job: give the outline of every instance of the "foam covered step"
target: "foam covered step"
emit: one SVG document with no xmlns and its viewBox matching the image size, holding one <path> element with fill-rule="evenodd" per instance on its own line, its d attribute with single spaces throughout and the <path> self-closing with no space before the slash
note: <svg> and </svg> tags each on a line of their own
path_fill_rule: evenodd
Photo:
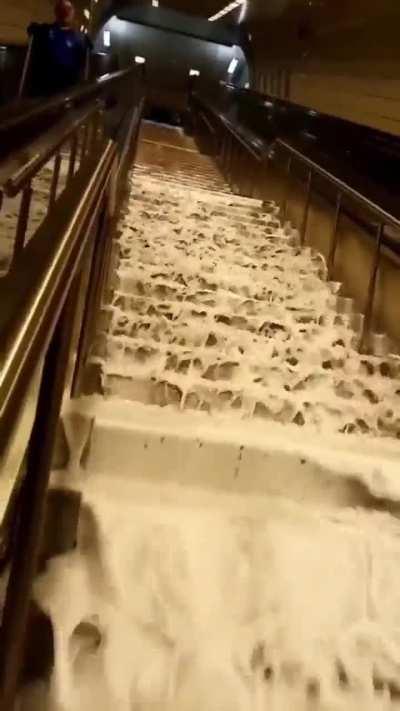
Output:
<svg viewBox="0 0 400 711">
<path fill-rule="evenodd" d="M 360 356 L 355 349 L 357 337 L 352 328 L 353 314 L 347 306 L 342 314 L 336 285 L 325 281 L 326 269 L 323 259 L 309 248 L 299 249 L 296 232 L 278 222 L 275 206 L 226 196 L 225 201 L 210 204 L 198 194 L 174 186 L 172 190 L 153 178 L 134 176 L 134 192 L 121 225 L 116 286 L 111 302 L 103 313 L 102 326 L 94 346 L 93 361 L 101 367 L 103 391 L 109 396 L 116 395 L 154 406 L 232 414 L 236 418 L 248 417 L 333 431 L 392 436 L 400 434 L 399 397 L 395 384 L 400 364 L 395 357 L 376 359 Z"/>
</svg>

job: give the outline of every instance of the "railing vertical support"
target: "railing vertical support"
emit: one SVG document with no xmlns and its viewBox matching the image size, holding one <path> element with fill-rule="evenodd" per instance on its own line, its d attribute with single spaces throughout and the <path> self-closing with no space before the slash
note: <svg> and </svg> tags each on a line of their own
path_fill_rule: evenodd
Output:
<svg viewBox="0 0 400 711">
<path fill-rule="evenodd" d="M 227 180 L 228 184 L 231 184 L 231 172 L 232 168 L 233 148 L 233 138 L 231 134 L 230 133 L 228 138 L 227 153 L 227 159 L 226 172 Z"/>
<path fill-rule="evenodd" d="M 360 351 L 364 352 L 369 349 L 367 341 L 370 333 L 373 315 L 373 310 L 377 280 L 381 257 L 381 248 L 383 235 L 384 223 L 379 223 L 377 230 L 375 251 L 368 288 L 364 317 L 364 321 L 360 344 Z"/>
<path fill-rule="evenodd" d="M 308 221 L 310 205 L 311 205 L 312 189 L 313 174 L 312 170 L 309 170 L 307 179 L 306 198 L 301 228 L 300 237 L 300 241 L 302 246 L 304 247 L 307 230 Z"/>
<path fill-rule="evenodd" d="M 87 147 L 89 135 L 89 128 L 87 120 L 83 128 L 82 134 L 82 141 L 80 157 L 80 165 L 82 164 L 85 158 L 86 154 Z"/>
<path fill-rule="evenodd" d="M 62 159 L 60 151 L 56 155 L 54 161 L 52 181 L 51 183 L 49 200 L 48 207 L 48 212 L 52 208 L 56 200 L 57 194 L 57 190 L 60 172 Z"/>
<path fill-rule="evenodd" d="M 23 657 L 27 622 L 33 581 L 36 574 L 39 556 L 47 490 L 58 423 L 68 368 L 68 361 L 78 290 L 73 282 L 50 343 L 44 363 L 35 419 L 28 447 L 25 476 L 23 484 L 22 497 L 13 555 L 0 632 L 0 711 L 11 711 L 14 705 Z"/>
<path fill-rule="evenodd" d="M 72 135 L 70 150 L 68 170 L 67 181 L 69 184 L 73 178 L 75 174 L 75 167 L 77 155 L 78 145 L 78 134 L 75 132 L 73 136 Z"/>
<path fill-rule="evenodd" d="M 12 259 L 13 263 L 18 257 L 24 248 L 26 232 L 28 225 L 31 201 L 33 193 L 31 183 L 30 181 L 25 187 L 23 191 L 17 225 Z"/>
<path fill-rule="evenodd" d="M 288 160 L 286 172 L 287 177 L 286 182 L 285 197 L 282 208 L 282 220 L 285 221 L 287 216 L 288 207 L 290 194 L 291 182 L 291 177 L 292 164 L 293 160 L 291 154 Z"/>
<path fill-rule="evenodd" d="M 327 268 L 328 272 L 328 279 L 332 280 L 334 271 L 336 254 L 339 238 L 339 227 L 341 215 L 343 195 L 340 191 L 337 196 L 334 220 L 331 241 L 330 249 L 329 251 Z"/>
</svg>

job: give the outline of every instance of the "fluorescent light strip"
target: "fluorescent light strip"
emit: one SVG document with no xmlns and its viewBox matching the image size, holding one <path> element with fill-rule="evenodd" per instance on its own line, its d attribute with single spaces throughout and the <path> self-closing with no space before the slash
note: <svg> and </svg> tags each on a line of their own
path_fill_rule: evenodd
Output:
<svg viewBox="0 0 400 711">
<path fill-rule="evenodd" d="M 212 21 L 216 21 L 245 3 L 247 1 L 245 0 L 234 0 L 226 6 L 217 13 L 209 17 L 208 20 L 212 22 Z"/>
<path fill-rule="evenodd" d="M 104 30 L 103 35 L 103 41 L 104 47 L 110 47 L 111 45 L 111 32 L 108 30 Z"/>
<path fill-rule="evenodd" d="M 239 60 L 236 58 L 232 58 L 232 59 L 227 70 L 229 75 L 233 75 L 239 63 Z"/>
</svg>

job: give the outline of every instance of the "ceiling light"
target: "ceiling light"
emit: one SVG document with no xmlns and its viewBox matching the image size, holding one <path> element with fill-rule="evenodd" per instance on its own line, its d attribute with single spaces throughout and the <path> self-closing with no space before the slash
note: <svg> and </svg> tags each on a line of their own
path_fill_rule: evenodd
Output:
<svg viewBox="0 0 400 711">
<path fill-rule="evenodd" d="M 189 76 L 200 76 L 200 71 L 196 69 L 190 69 L 189 74 Z"/>
<path fill-rule="evenodd" d="M 138 64 L 145 64 L 146 60 L 144 57 L 140 56 L 135 56 L 135 63 Z"/>
<path fill-rule="evenodd" d="M 103 35 L 103 43 L 105 47 L 110 47 L 111 45 L 111 32 L 108 30 L 104 30 Z"/>
<path fill-rule="evenodd" d="M 213 15 L 208 18 L 209 21 L 214 21 L 218 20 L 238 7 L 242 5 L 247 1 L 245 0 L 234 0 L 231 2 L 223 8 L 217 13 Z"/>
<path fill-rule="evenodd" d="M 236 58 L 232 58 L 227 70 L 229 75 L 233 75 L 239 63 L 239 60 Z"/>
<path fill-rule="evenodd" d="M 160 7 L 159 6 L 159 0 L 152 0 L 152 6 L 156 8 Z"/>
<path fill-rule="evenodd" d="M 86 7 L 83 11 L 83 13 L 85 17 L 85 18 L 89 20 L 90 18 L 90 12 Z"/>
<path fill-rule="evenodd" d="M 80 28 L 80 32 L 83 32 L 84 30 L 84 25 L 81 25 Z"/>
</svg>

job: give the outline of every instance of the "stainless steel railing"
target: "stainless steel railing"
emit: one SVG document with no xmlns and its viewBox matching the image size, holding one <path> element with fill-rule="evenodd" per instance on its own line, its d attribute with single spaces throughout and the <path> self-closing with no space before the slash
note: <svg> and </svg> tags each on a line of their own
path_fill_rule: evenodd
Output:
<svg viewBox="0 0 400 711">
<path fill-rule="evenodd" d="M 65 105 L 65 96 L 58 100 L 64 108 L 45 135 L 36 134 L 35 139 L 0 163 L 0 184 L 3 198 L 20 196 L 11 260 L 0 279 L 0 462 L 6 461 L 6 456 L 16 437 L 22 437 L 18 427 L 19 417 L 31 390 L 33 374 L 41 370 L 32 426 L 23 432 L 25 455 L 15 473 L 15 479 L 0 529 L 0 561 L 8 574 L 8 583 L 0 630 L 0 710 L 13 710 L 18 688 L 32 585 L 36 573 L 49 477 L 61 406 L 70 382 L 74 394 L 78 394 L 80 377 L 89 346 L 88 333 L 99 309 L 121 191 L 129 164 L 133 159 L 143 104 L 141 84 L 132 86 L 134 75 L 130 71 L 108 78 L 106 94 L 85 87 L 83 93 L 75 92 L 80 102 Z M 52 164 L 44 214 L 26 239 L 36 176 L 49 159 Z M 67 166 L 62 191 L 58 190 L 62 162 Z M 26 115 L 18 119 L 21 125 L 28 125 Z M 115 91 L 113 101 L 109 101 L 109 88 Z"/>
<path fill-rule="evenodd" d="M 335 267 L 335 259 L 338 247 L 340 235 L 339 226 L 344 210 L 344 197 L 350 198 L 353 203 L 357 204 L 367 211 L 377 223 L 375 237 L 374 256 L 368 283 L 366 301 L 363 309 L 364 319 L 360 342 L 360 349 L 365 351 L 371 327 L 374 301 L 376 292 L 378 274 L 380 262 L 384 250 L 394 263 L 400 265 L 400 261 L 397 255 L 383 246 L 384 227 L 390 226 L 400 231 L 400 221 L 353 188 L 327 171 L 286 142 L 278 139 L 275 145 L 288 156 L 286 172 L 286 193 L 281 215 L 285 219 L 290 198 L 293 163 L 296 161 L 306 168 L 306 186 L 302 220 L 300 226 L 300 242 L 304 245 L 306 234 L 313 189 L 313 181 L 317 175 L 329 183 L 335 192 L 335 211 L 330 242 L 329 256 L 327 261 L 328 273 L 328 278 L 333 278 Z"/>
<path fill-rule="evenodd" d="M 329 200 L 332 204 L 333 214 L 327 261 L 328 279 L 334 279 L 336 260 L 341 235 L 340 228 L 341 220 L 346 216 L 354 217 L 351 206 L 360 208 L 368 215 L 366 237 L 371 239 L 371 228 L 374 233 L 374 245 L 370 271 L 365 288 L 365 301 L 361 306 L 364 317 L 359 342 L 359 350 L 368 352 L 381 260 L 384 255 L 397 269 L 400 265 L 400 258 L 385 238 L 385 228 L 390 227 L 400 232 L 400 221 L 381 207 L 310 159 L 288 143 L 279 139 L 268 145 L 243 127 L 241 131 L 208 102 L 196 95 L 192 104 L 197 120 L 197 128 L 200 133 L 209 133 L 212 126 L 212 135 L 209 144 L 214 146 L 213 152 L 224 176 L 235 192 L 251 197 L 266 198 L 274 175 L 278 170 L 282 187 L 280 195 L 282 221 L 288 217 L 294 183 L 300 181 L 294 170 L 297 165 L 302 167 L 302 209 L 295 225 L 299 231 L 301 245 L 305 245 L 309 219 L 313 198 L 320 195 L 323 182 L 329 186 Z M 201 112 L 207 113 L 207 123 L 201 117 Z"/>
</svg>

